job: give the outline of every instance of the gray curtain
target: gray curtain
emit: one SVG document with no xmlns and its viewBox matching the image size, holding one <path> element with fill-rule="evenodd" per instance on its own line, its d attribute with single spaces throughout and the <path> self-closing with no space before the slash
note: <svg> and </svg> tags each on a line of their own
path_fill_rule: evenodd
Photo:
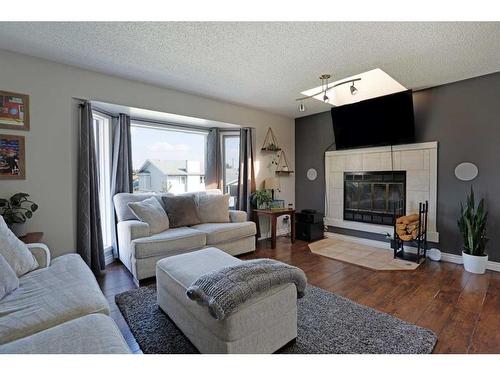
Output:
<svg viewBox="0 0 500 375">
<path fill-rule="evenodd" d="M 223 189 L 222 182 L 222 160 L 220 138 L 220 130 L 217 128 L 210 128 L 207 137 L 207 152 L 205 166 L 205 184 L 207 189 Z"/>
<path fill-rule="evenodd" d="M 99 274 L 104 269 L 105 265 L 99 205 L 99 175 L 93 128 L 93 120 L 91 104 L 85 101 L 80 107 L 78 170 L 77 235 L 77 251 L 95 274 Z"/>
<path fill-rule="evenodd" d="M 256 186 L 254 165 L 255 157 L 255 129 L 251 128 L 242 128 L 240 131 L 240 157 L 239 176 L 238 197 L 237 202 L 239 210 L 246 211 L 249 217 L 251 213 L 250 207 L 250 195 L 256 191 Z"/>
<path fill-rule="evenodd" d="M 113 118 L 113 129 L 112 161 L 111 182 L 111 197 L 118 193 L 131 193 L 133 190 L 132 167 L 131 142 L 130 131 L 130 116 L 120 113 L 118 118 Z M 113 253 L 114 257 L 118 257 L 118 250 L 116 228 L 116 216 L 115 218 L 115 225 L 112 226 L 112 239 Z"/>
</svg>

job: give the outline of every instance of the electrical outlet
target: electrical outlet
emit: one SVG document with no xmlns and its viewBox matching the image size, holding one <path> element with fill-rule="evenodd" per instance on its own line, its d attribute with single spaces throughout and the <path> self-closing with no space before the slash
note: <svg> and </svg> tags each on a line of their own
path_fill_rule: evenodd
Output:
<svg viewBox="0 0 500 375">
<path fill-rule="evenodd" d="M 287 215 L 283 217 L 283 222 L 286 223 L 289 221 L 290 217 Z"/>
</svg>

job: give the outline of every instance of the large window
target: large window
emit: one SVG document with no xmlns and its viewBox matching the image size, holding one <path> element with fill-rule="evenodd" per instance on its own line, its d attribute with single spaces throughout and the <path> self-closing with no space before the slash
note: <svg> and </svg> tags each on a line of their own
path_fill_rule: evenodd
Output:
<svg viewBox="0 0 500 375">
<path fill-rule="evenodd" d="M 230 208 L 235 209 L 237 206 L 237 202 L 239 178 L 239 155 L 240 137 L 238 132 L 223 132 L 221 136 L 223 170 L 223 185 L 224 193 L 230 194 Z"/>
<path fill-rule="evenodd" d="M 205 160 L 207 132 L 158 125 L 140 122 L 131 122 L 131 138 L 134 192 L 164 192 L 179 193 L 205 190 Z"/>
<path fill-rule="evenodd" d="M 112 252 L 112 225 L 114 225 L 114 219 L 111 196 L 110 180 L 111 166 L 111 123 L 110 118 L 97 112 L 93 112 L 93 119 L 94 131 L 97 159 L 99 171 L 99 200 L 101 216 L 101 222 L 104 248 L 107 260 L 109 259 Z"/>
</svg>

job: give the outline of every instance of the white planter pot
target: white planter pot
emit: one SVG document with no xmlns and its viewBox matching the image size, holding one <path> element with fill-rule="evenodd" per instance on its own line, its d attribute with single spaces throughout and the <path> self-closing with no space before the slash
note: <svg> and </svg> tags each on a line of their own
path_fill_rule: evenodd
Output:
<svg viewBox="0 0 500 375">
<path fill-rule="evenodd" d="M 464 267 L 466 271 L 477 274 L 484 274 L 486 270 L 486 267 L 488 259 L 488 255 L 480 256 L 475 256 L 467 254 L 463 252 L 462 251 L 462 255 Z"/>
<path fill-rule="evenodd" d="M 27 228 L 27 224 L 25 223 L 13 223 L 10 229 L 16 236 L 16 237 L 20 237 L 26 235 L 28 231 Z"/>
</svg>

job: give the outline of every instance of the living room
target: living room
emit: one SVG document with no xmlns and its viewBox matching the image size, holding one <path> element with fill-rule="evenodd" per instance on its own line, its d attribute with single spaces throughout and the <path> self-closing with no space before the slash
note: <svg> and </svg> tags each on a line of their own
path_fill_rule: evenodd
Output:
<svg viewBox="0 0 500 375">
<path fill-rule="evenodd" d="M 0 21 L 0 354 L 163 354 L 251 354 L 301 354 L 305 364 L 309 354 L 500 354 L 500 278 L 498 178 L 496 151 L 500 140 L 498 99 L 500 84 L 499 22 L 440 15 L 442 22 L 429 22 L 422 14 L 418 22 L 373 22 L 316 21 L 312 15 L 303 20 L 295 15 L 263 19 L 254 13 L 246 23 L 227 9 L 227 23 L 216 15 L 185 16 L 179 7 L 179 21 L 148 22 L 124 15 L 125 22 L 77 22 L 63 11 L 59 22 L 15 19 Z M 19 356 L 0 356 L 14 363 Z M 264 366 L 271 356 L 258 356 Z"/>
</svg>

